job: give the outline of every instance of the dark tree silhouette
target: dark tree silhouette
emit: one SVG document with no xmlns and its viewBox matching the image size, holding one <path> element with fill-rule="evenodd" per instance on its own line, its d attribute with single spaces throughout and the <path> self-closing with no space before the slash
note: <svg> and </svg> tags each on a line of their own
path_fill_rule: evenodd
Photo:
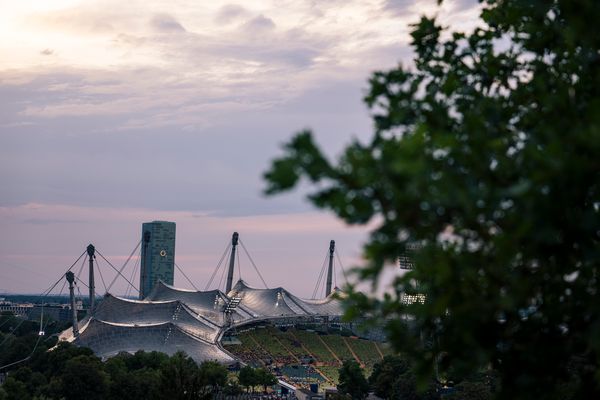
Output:
<svg viewBox="0 0 600 400">
<path fill-rule="evenodd" d="M 97 356 L 79 355 L 67 361 L 60 380 L 61 384 L 61 391 L 66 400 L 93 399 L 103 400 L 108 397 L 109 389 L 109 377 L 107 373 L 103 371 L 101 360 Z"/>
<path fill-rule="evenodd" d="M 248 390 L 259 384 L 257 379 L 257 375 L 254 369 L 250 366 L 245 366 L 240 369 L 238 377 L 239 384 L 244 387 Z"/>
<path fill-rule="evenodd" d="M 377 396 L 386 399 L 391 398 L 394 383 L 401 374 L 407 373 L 411 365 L 402 357 L 394 355 L 388 355 L 380 362 L 375 365 L 369 378 L 369 382 Z"/>
<path fill-rule="evenodd" d="M 500 397 L 514 399 L 551 398 L 568 385 L 573 396 L 599 397 L 600 305 L 598 301 L 600 214 L 600 38 L 595 29 L 600 16 L 599 0 L 484 0 L 478 29 L 468 33 L 448 32 L 432 18 L 423 17 L 411 30 L 414 64 L 372 74 L 365 100 L 372 113 L 375 131 L 370 143 L 351 142 L 336 163 L 330 162 L 315 144 L 310 131 L 301 132 L 284 146 L 285 155 L 275 160 L 266 175 L 269 194 L 290 190 L 304 177 L 318 186 L 308 198 L 318 207 L 329 209 L 351 225 L 374 221 L 377 225 L 363 251 L 368 263 L 358 272 L 358 279 L 376 282 L 385 266 L 395 266 L 398 256 L 410 254 L 415 268 L 394 282 L 395 290 L 380 300 L 361 293 L 352 293 L 347 316 L 370 315 L 381 318 L 395 347 L 414 358 L 418 379 L 428 379 L 436 369 L 442 375 L 449 367 L 458 378 L 491 366 L 499 372 Z M 402 302 L 402 293 L 425 295 L 425 302 Z M 407 314 L 414 323 L 411 331 L 403 321 Z"/>
<path fill-rule="evenodd" d="M 353 399 L 365 399 L 369 391 L 369 383 L 365 377 L 362 369 L 356 361 L 347 359 L 339 370 L 339 377 L 338 392 L 343 395 L 348 395 Z"/>
</svg>

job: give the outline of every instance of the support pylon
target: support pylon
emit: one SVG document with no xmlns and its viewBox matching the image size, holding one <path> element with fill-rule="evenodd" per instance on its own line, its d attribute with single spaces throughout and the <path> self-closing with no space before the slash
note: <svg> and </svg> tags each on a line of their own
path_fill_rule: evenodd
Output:
<svg viewBox="0 0 600 400">
<path fill-rule="evenodd" d="M 233 279 L 234 270 L 235 262 L 236 248 L 238 243 L 239 235 L 237 232 L 234 232 L 232 236 L 232 246 L 229 266 L 227 278 L 225 294 L 229 293 L 231 291 Z"/>
<path fill-rule="evenodd" d="M 70 299 L 72 316 L 72 321 L 73 327 L 72 327 L 74 338 L 79 336 L 77 316 L 77 311 L 75 306 L 74 285 L 74 272 L 68 271 L 65 276 L 69 284 Z"/>
<path fill-rule="evenodd" d="M 327 274 L 326 289 L 326 297 L 330 295 L 331 293 L 332 285 L 333 265 L 335 246 L 335 241 L 331 239 L 329 249 L 329 262 Z"/>
<path fill-rule="evenodd" d="M 148 262 L 148 247 L 151 237 L 151 231 L 145 231 L 143 235 L 142 253 L 141 256 L 142 264 L 140 268 L 140 276 L 139 295 L 139 299 L 142 300 L 149 294 L 146 291 L 146 282 L 148 279 L 148 271 L 149 267 Z"/>
<path fill-rule="evenodd" d="M 95 304 L 95 291 L 94 272 L 94 268 L 95 248 L 91 243 L 87 247 L 87 251 L 89 262 L 89 300 L 90 304 L 89 309 L 89 315 L 93 312 Z"/>
</svg>

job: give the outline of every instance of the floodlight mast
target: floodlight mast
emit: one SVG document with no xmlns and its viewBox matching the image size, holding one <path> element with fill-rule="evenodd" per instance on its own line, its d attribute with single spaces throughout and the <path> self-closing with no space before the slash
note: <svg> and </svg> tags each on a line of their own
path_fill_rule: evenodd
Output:
<svg viewBox="0 0 600 400">
<path fill-rule="evenodd" d="M 232 246 L 229 266 L 227 278 L 225 294 L 227 294 L 231 291 L 234 271 L 235 262 L 236 248 L 238 244 L 239 235 L 238 232 L 234 232 L 232 236 Z"/>
<path fill-rule="evenodd" d="M 72 321 L 73 327 L 72 327 L 74 338 L 79 336 L 77 316 L 77 312 L 75 304 L 74 287 L 74 272 L 68 271 L 65 276 L 69 284 L 70 300 L 72 316 Z"/>
<path fill-rule="evenodd" d="M 95 293 L 94 272 L 94 268 L 95 248 L 91 243 L 87 247 L 87 252 L 89 260 L 89 302 L 90 300 L 89 310 L 90 316 L 93 311 L 95 304 Z"/>
<path fill-rule="evenodd" d="M 330 295 L 331 293 L 332 286 L 333 264 L 335 248 L 335 241 L 331 239 L 329 249 L 329 262 L 327 275 L 326 288 L 326 297 Z"/>
</svg>

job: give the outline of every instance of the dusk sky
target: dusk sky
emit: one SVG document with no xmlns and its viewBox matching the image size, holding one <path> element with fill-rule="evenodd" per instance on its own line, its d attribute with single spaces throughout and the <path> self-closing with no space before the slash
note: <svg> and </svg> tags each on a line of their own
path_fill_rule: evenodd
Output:
<svg viewBox="0 0 600 400">
<path fill-rule="evenodd" d="M 303 198 L 306 188 L 284 196 L 264 197 L 262 175 L 285 141 L 302 128 L 312 128 L 318 142 L 332 158 L 353 138 L 366 139 L 372 134 L 371 120 L 362 99 L 370 72 L 410 63 L 409 24 L 417 21 L 420 15 L 438 13 L 441 21 L 458 29 L 472 30 L 478 13 L 475 0 L 446 1 L 438 8 L 436 0 L 360 1 L 244 1 L 236 4 L 216 1 L 0 0 L 0 292 L 38 293 L 57 280 L 91 242 L 113 263 L 120 267 L 141 238 L 141 222 L 164 220 L 177 222 L 176 262 L 202 290 L 236 229 L 270 287 L 284 286 L 301 297 L 311 297 L 330 239 L 335 239 L 345 268 L 361 264 L 361 246 L 370 227 L 348 227 L 329 214 L 316 210 Z M 262 286 L 249 261 L 241 254 L 242 277 L 255 287 Z M 176 270 L 175 286 L 191 287 Z M 115 274 L 101 263 L 106 284 Z M 126 286 L 121 282 L 114 292 L 122 294 Z M 340 271 L 336 282 L 344 284 Z M 97 279 L 98 292 L 105 290 Z"/>
</svg>

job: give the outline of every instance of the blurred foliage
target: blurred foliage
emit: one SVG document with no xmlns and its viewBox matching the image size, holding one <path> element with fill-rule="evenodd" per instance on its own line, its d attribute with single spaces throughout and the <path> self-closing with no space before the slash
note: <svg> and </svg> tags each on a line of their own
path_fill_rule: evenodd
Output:
<svg viewBox="0 0 600 400">
<path fill-rule="evenodd" d="M 492 400 L 492 394 L 489 387 L 482 382 L 473 382 L 465 381 L 456 386 L 456 393 L 453 398 L 457 400 Z"/>
<path fill-rule="evenodd" d="M 410 361 L 404 357 L 399 355 L 388 355 L 381 361 L 375 365 L 372 373 L 369 379 L 369 383 L 375 395 L 383 399 L 428 400 L 439 400 L 441 396 L 438 384 L 432 379 L 428 382 L 424 390 L 419 391 L 416 378 L 412 370 Z M 477 381 L 464 381 L 464 384 L 481 383 Z M 484 382 L 483 387 L 490 388 Z M 461 397 L 449 397 L 457 400 Z"/>
<path fill-rule="evenodd" d="M 369 378 L 369 382 L 375 393 L 379 398 L 387 399 L 391 398 L 394 383 L 398 377 L 408 372 L 409 370 L 409 362 L 400 356 L 388 355 L 380 362 L 375 365 Z"/>
<path fill-rule="evenodd" d="M 499 398 L 600 398 L 598 356 L 600 349 L 600 326 L 598 292 L 600 221 L 600 36 L 594 28 L 600 17 L 599 0 L 486 0 L 482 2 L 479 27 L 471 32 L 451 32 L 432 18 L 424 17 L 412 27 L 413 63 L 371 75 L 365 101 L 372 114 L 375 132 L 369 143 L 351 142 L 335 163 L 327 159 L 315 143 L 311 131 L 300 132 L 284 147 L 285 155 L 275 160 L 265 175 L 269 195 L 292 189 L 304 177 L 316 187 L 309 198 L 318 207 L 328 209 L 349 224 L 376 224 L 363 251 L 368 264 L 358 271 L 358 279 L 377 284 L 383 268 L 396 265 L 397 257 L 408 253 L 414 260 L 414 269 L 393 281 L 394 289 L 381 300 L 353 290 L 347 316 L 370 315 L 383 321 L 393 345 L 416 361 L 415 373 L 423 389 L 432 376 L 444 377 L 451 372 L 457 380 L 489 367 L 499 373 Z M 402 293 L 426 295 L 426 302 L 402 303 Z"/>
</svg>

